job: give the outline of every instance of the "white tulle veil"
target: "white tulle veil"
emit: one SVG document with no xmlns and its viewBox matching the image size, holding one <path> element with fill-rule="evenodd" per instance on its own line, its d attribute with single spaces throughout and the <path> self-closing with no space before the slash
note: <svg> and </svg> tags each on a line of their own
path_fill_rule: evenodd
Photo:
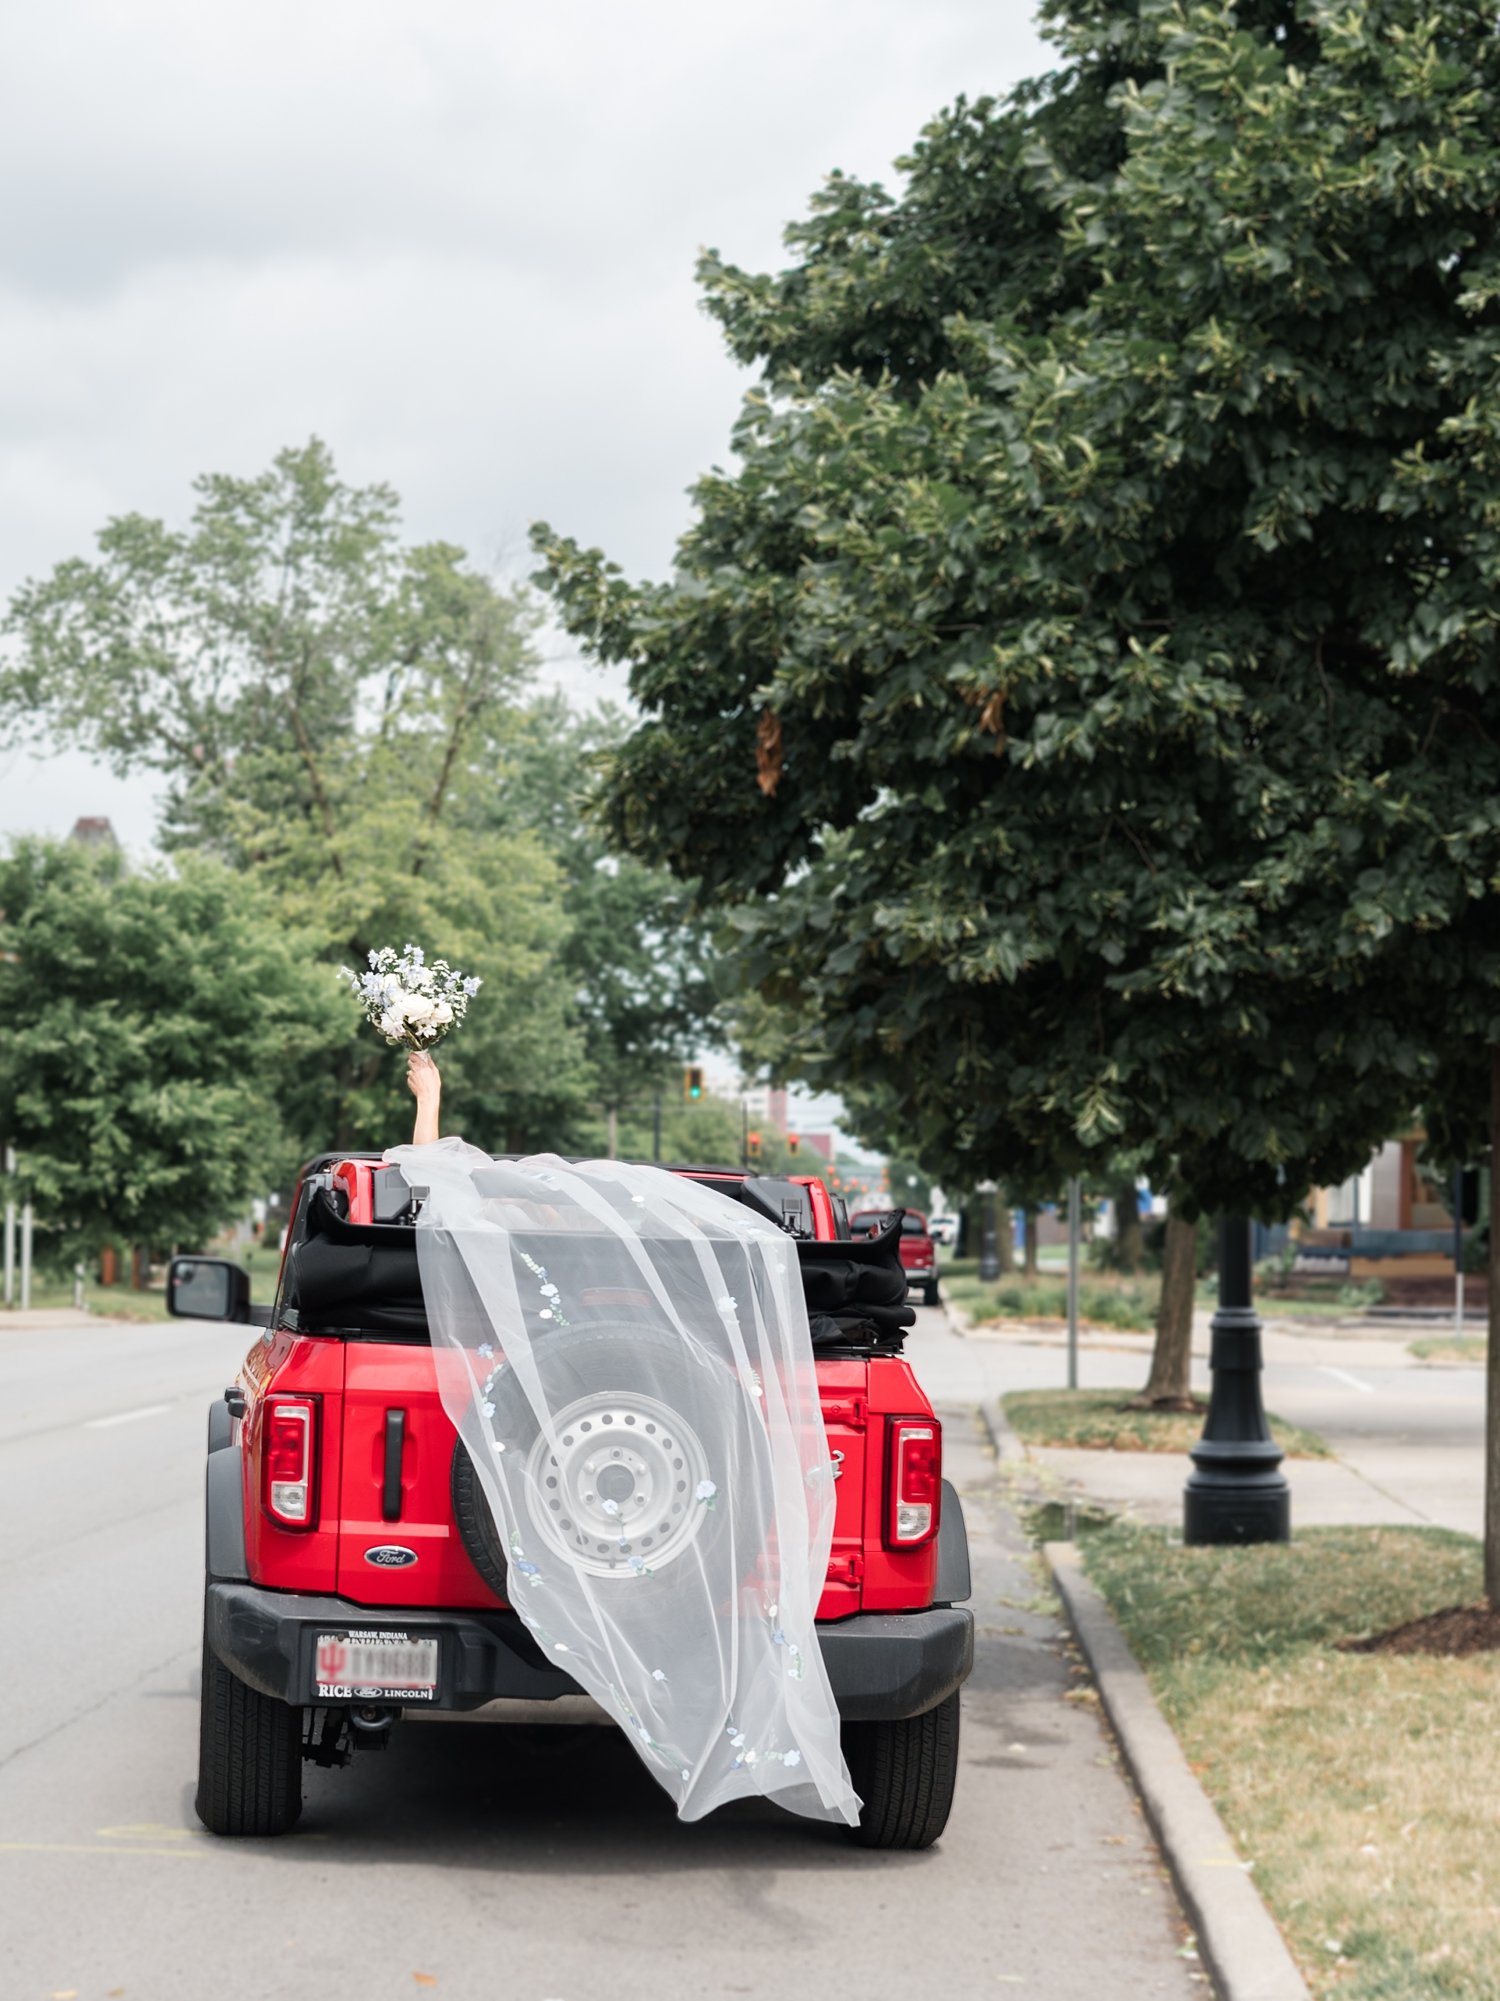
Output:
<svg viewBox="0 0 1500 2001">
<path fill-rule="evenodd" d="M 833 1533 L 834 1493 L 795 1245 L 771 1223 L 713 1190 L 660 1170 L 607 1161 L 571 1164 L 548 1154 L 505 1163 L 455 1139 L 387 1152 L 411 1184 L 428 1189 L 415 1236 L 443 1402 L 477 1471 L 508 1561 L 510 1601 L 542 1647 L 613 1715 L 686 1820 L 747 1794 L 767 1796 L 800 1814 L 855 1823 L 859 1806 L 840 1752 L 839 1719 L 813 1626 Z"/>
</svg>

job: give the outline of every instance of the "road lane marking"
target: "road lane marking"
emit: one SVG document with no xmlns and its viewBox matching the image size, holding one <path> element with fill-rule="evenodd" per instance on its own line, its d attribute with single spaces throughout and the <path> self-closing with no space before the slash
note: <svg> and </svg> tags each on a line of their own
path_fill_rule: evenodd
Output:
<svg viewBox="0 0 1500 2001">
<path fill-rule="evenodd" d="M 169 1404 L 159 1404 L 86 1421 L 83 1427 L 92 1429 L 107 1428 L 144 1418 L 166 1413 L 174 1407 Z"/>
<path fill-rule="evenodd" d="M 197 1847 L 162 1847 L 34 1842 L 0 1842 L 0 1853 L 28 1852 L 87 1853 L 121 1856 L 160 1856 L 176 1858 L 201 1855 L 206 1851 Z"/>
<path fill-rule="evenodd" d="M 1374 1394 L 1374 1387 L 1345 1371 L 1330 1365 L 1319 1365 L 1320 1372 L 1328 1375 L 1363 1393 Z"/>
</svg>

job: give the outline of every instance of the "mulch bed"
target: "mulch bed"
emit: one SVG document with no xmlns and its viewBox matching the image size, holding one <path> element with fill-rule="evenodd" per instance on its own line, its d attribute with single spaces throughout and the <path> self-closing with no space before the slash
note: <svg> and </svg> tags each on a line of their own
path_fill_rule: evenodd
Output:
<svg viewBox="0 0 1500 2001">
<path fill-rule="evenodd" d="M 1365 1639 L 1338 1641 L 1337 1650 L 1354 1654 L 1431 1655 L 1453 1657 L 1500 1650 L 1500 1610 L 1484 1603 L 1446 1608 Z"/>
</svg>

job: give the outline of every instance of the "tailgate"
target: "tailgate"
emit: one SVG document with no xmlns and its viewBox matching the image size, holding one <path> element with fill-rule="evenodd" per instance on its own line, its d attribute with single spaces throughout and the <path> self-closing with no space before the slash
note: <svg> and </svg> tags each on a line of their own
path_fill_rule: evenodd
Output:
<svg viewBox="0 0 1500 2001">
<path fill-rule="evenodd" d="M 463 1549 L 453 1522 L 450 1484 L 455 1432 L 441 1401 L 430 1347 L 349 1339 L 346 1344 L 338 1563 L 339 1595 L 370 1606 L 489 1607 L 499 1602 L 482 1582 Z"/>
</svg>

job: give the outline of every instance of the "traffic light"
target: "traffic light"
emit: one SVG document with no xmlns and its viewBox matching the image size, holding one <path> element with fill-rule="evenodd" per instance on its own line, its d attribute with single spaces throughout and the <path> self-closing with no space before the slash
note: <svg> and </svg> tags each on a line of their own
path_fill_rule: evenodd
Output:
<svg viewBox="0 0 1500 2001">
<path fill-rule="evenodd" d="M 749 1160 L 759 1160 L 761 1152 L 761 1134 L 757 1131 L 749 1131 L 746 1136 L 746 1146 Z"/>
<path fill-rule="evenodd" d="M 683 1085 L 683 1095 L 686 1100 L 695 1102 L 701 1100 L 704 1094 L 704 1072 L 701 1066 L 691 1065 L 684 1068 Z"/>
<path fill-rule="evenodd" d="M 800 1145 L 800 1137 L 794 1133 L 787 1133 L 786 1141 L 789 1154 L 793 1157 L 798 1156 Z"/>
</svg>

